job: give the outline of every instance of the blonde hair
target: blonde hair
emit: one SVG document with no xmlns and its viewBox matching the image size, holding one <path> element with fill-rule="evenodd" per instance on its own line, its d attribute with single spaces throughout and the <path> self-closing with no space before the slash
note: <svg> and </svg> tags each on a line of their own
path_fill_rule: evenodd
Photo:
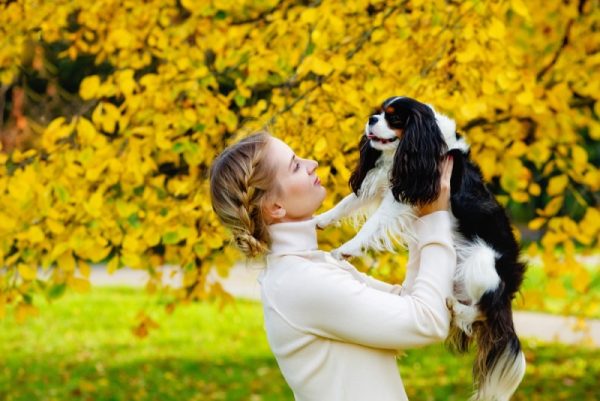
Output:
<svg viewBox="0 0 600 401">
<path fill-rule="evenodd" d="M 275 168 L 265 160 L 266 146 L 271 135 L 267 132 L 261 131 L 245 138 L 225 149 L 213 162 L 210 172 L 210 190 L 212 207 L 219 218 L 232 232 L 236 246 L 248 257 L 254 258 L 268 252 L 271 244 L 271 240 L 267 227 L 267 222 L 263 213 L 263 202 L 278 188 L 275 179 Z"/>
</svg>

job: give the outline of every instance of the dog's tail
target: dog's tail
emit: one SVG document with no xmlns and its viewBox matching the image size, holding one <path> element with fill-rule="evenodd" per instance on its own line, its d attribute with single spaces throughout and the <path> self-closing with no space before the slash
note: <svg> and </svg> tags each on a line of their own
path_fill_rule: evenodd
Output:
<svg viewBox="0 0 600 401">
<path fill-rule="evenodd" d="M 518 338 L 515 332 L 510 304 L 498 300 L 503 288 L 499 287 L 496 291 L 485 293 L 480 303 L 486 313 L 486 320 L 474 326 L 474 337 L 477 343 L 477 352 L 476 359 L 473 369 L 473 374 L 475 382 L 475 392 L 470 401 L 508 401 L 519 385 L 525 373 L 526 361 Z M 485 306 L 493 306 L 489 310 Z M 498 303 L 505 303 L 499 306 Z"/>
</svg>

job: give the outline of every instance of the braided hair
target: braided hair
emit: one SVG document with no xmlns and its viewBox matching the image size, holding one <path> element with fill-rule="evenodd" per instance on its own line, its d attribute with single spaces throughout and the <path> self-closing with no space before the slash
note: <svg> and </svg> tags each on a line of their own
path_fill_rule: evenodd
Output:
<svg viewBox="0 0 600 401">
<path fill-rule="evenodd" d="M 269 250 L 271 241 L 267 228 L 267 222 L 263 214 L 262 205 L 267 196 L 277 190 L 275 178 L 275 169 L 264 159 L 266 146 L 271 136 L 266 132 L 259 132 L 245 138 L 225 149 L 213 162 L 210 172 L 210 190 L 212 207 L 219 218 L 232 232 L 235 245 L 248 257 L 253 258 L 263 255 Z"/>
</svg>

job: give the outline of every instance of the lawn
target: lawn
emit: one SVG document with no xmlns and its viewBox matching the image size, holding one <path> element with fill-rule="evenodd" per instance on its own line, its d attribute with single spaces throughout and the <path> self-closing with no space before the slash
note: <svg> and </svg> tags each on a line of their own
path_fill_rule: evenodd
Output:
<svg viewBox="0 0 600 401">
<path fill-rule="evenodd" d="M 0 401 L 137 400 L 184 401 L 191 400 L 289 400 L 293 399 L 270 352 L 262 326 L 262 311 L 259 303 L 240 301 L 222 310 L 211 304 L 197 304 L 178 307 L 171 316 L 164 313 L 162 306 L 166 300 L 149 296 L 133 288 L 93 288 L 91 293 L 82 295 L 70 293 L 49 305 L 37 298 L 41 314 L 18 326 L 10 316 L 0 321 Z M 527 375 L 513 400 L 592 400 L 600 394 L 600 350 L 544 344 L 528 341 L 524 345 L 528 361 Z M 471 356 L 453 356 L 441 346 L 433 346 L 409 351 L 398 360 L 410 400 L 466 400 L 469 394 Z M 130 331 L 137 313 L 142 307 L 161 325 L 143 339 L 135 338 Z"/>
</svg>

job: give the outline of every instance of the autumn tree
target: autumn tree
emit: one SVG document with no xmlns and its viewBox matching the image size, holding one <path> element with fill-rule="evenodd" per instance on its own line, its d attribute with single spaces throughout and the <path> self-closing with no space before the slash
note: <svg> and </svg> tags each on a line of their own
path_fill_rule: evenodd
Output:
<svg viewBox="0 0 600 401">
<path fill-rule="evenodd" d="M 596 1 L 419 1 L 339 0 L 321 1 L 265 0 L 255 1 L 129 0 L 65 1 L 18 0 L 0 3 L 0 119 L 4 149 L 0 156 L 0 314 L 13 303 L 20 319 L 34 312 L 31 293 L 60 294 L 65 288 L 86 291 L 91 263 L 105 262 L 110 272 L 125 266 L 150 271 L 149 291 L 159 285 L 160 265 L 176 264 L 184 271 L 184 287 L 175 294 L 180 301 L 226 296 L 218 284 L 206 281 L 211 268 L 224 272 L 241 257 L 228 242 L 228 234 L 217 221 L 208 200 L 207 172 L 213 159 L 226 145 L 265 126 L 299 153 L 321 161 L 317 172 L 330 193 L 322 209 L 327 209 L 349 192 L 348 178 L 357 158 L 357 144 L 370 111 L 389 95 L 407 95 L 431 104 L 455 119 L 490 187 L 517 220 L 522 219 L 543 237 L 526 251 L 540 257 L 551 280 L 567 273 L 582 296 L 570 312 L 598 304 L 598 296 L 589 292 L 590 274 L 575 257 L 577 246 L 584 252 L 597 248 L 600 234 L 598 151 L 600 103 L 600 10 Z M 402 279 L 404 254 L 366 257 L 358 264 L 392 280 Z M 352 233 L 352 228 L 329 229 L 321 240 L 325 248 L 337 246 Z M 542 292 L 528 295 L 531 303 L 543 303 Z"/>
</svg>

